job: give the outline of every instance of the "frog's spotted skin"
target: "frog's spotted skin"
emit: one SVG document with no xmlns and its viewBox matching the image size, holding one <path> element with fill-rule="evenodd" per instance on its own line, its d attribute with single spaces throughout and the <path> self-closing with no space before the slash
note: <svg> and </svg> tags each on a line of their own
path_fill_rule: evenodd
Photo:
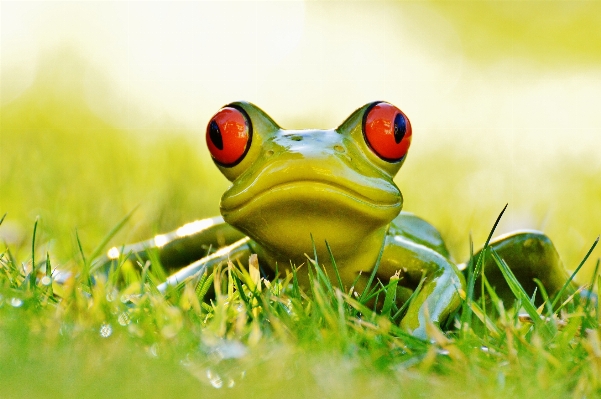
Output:
<svg viewBox="0 0 601 399">
<path fill-rule="evenodd" d="M 306 263 L 305 254 L 317 253 L 320 262 L 331 268 L 326 242 L 330 245 L 345 288 L 361 292 L 381 252 L 377 275 L 385 284 L 395 273 L 401 276 L 398 299 L 404 301 L 424 278 L 423 287 L 409 305 L 401 326 L 416 336 L 426 337 L 425 327 L 428 322 L 441 323 L 459 306 L 464 283 L 462 274 L 452 260 L 439 232 L 423 219 L 402 211 L 403 198 L 393 179 L 405 160 L 412 138 L 411 124 L 403 112 L 387 102 L 374 102 L 357 109 L 338 128 L 329 130 L 284 130 L 260 109 L 248 102 L 236 102 L 221 108 L 207 126 L 207 144 L 217 167 L 233 184 L 222 196 L 220 208 L 223 217 L 194 222 L 166 235 L 160 235 L 149 241 L 108 251 L 111 259 L 127 253 L 145 260 L 147 247 L 157 247 L 163 265 L 176 269 L 193 262 L 172 275 L 159 289 L 167 287 L 228 259 L 246 260 L 251 253 L 258 253 L 261 267 L 281 270 Z M 568 277 L 553 246 L 546 236 L 537 232 L 520 232 L 497 239 L 492 245 L 513 269 L 523 284 L 533 292 L 533 277 L 541 279 L 550 295 L 558 291 Z M 509 298 L 508 289 L 493 264 L 485 264 L 486 275 L 501 296 Z M 308 278 L 302 267 L 298 274 L 301 284 L 308 284 Z M 222 248 L 203 259 L 208 248 Z"/>
</svg>

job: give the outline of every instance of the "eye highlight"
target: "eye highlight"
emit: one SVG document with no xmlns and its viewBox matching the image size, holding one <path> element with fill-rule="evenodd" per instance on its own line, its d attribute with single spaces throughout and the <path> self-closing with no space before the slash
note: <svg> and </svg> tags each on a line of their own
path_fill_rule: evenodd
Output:
<svg viewBox="0 0 601 399">
<path fill-rule="evenodd" d="M 410 122 L 404 113 L 396 107 L 386 102 L 379 102 L 371 105 L 366 111 L 363 118 L 363 132 L 365 140 L 368 145 L 377 156 L 388 162 L 399 162 L 404 158 L 408 151 L 411 141 L 412 132 Z"/>
<path fill-rule="evenodd" d="M 245 156 L 250 146 L 252 139 L 252 126 L 249 118 L 245 111 L 240 107 L 234 106 L 226 106 L 217 112 L 211 119 L 207 127 L 206 134 L 207 145 L 213 159 L 218 165 L 229 167 L 237 165 Z"/>
</svg>

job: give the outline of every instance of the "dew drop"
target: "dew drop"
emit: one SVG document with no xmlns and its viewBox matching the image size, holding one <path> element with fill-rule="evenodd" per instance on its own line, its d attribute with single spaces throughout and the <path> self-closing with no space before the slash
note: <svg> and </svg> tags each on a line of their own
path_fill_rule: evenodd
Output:
<svg viewBox="0 0 601 399">
<path fill-rule="evenodd" d="M 41 284 L 45 286 L 47 286 L 51 285 L 52 281 L 52 279 L 48 276 L 44 276 L 41 280 Z"/>
<path fill-rule="evenodd" d="M 147 350 L 149 355 L 152 357 L 156 358 L 159 356 L 158 349 L 158 343 L 157 345 L 156 343 L 150 346 L 149 346 Z"/>
<path fill-rule="evenodd" d="M 114 289 L 106 293 L 106 299 L 108 302 L 112 302 L 117 298 L 118 292 L 118 291 Z"/>
<path fill-rule="evenodd" d="M 212 386 L 217 389 L 222 388 L 223 384 L 223 381 L 220 376 L 216 373 L 209 369 L 207 369 L 207 377 Z"/>
<path fill-rule="evenodd" d="M 101 337 L 105 338 L 110 337 L 113 331 L 111 325 L 107 323 L 103 323 L 100 328 L 99 332 Z"/>
<path fill-rule="evenodd" d="M 122 312 L 118 317 L 118 323 L 122 326 L 126 326 L 130 324 L 131 320 L 130 316 L 129 316 L 128 312 Z"/>
<path fill-rule="evenodd" d="M 10 298 L 9 302 L 12 307 L 18 308 L 22 306 L 23 304 L 23 300 L 19 298 L 13 297 L 14 298 Z"/>
</svg>

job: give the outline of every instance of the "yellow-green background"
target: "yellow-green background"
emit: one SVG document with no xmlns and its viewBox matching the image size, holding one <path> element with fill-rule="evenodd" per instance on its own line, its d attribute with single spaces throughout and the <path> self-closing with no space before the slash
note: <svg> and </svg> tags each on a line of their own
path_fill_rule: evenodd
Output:
<svg viewBox="0 0 601 399">
<path fill-rule="evenodd" d="M 76 254 L 75 228 L 88 252 L 129 210 L 141 206 L 114 242 L 138 240 L 190 220 L 217 214 L 220 194 L 228 184 L 212 165 L 202 140 L 208 118 L 223 104 L 242 98 L 256 103 L 286 128 L 329 128 L 341 123 L 355 108 L 375 99 L 388 100 L 403 109 L 412 121 L 415 136 L 409 157 L 397 179 L 409 209 L 438 225 L 459 261 L 467 256 L 470 231 L 476 244 L 483 242 L 499 211 L 509 202 L 499 233 L 516 228 L 539 228 L 551 235 L 568 267 L 575 268 L 601 230 L 601 1 L 313 2 L 5 2 L 0 2 L 0 130 L 0 214 L 9 213 L 0 230 L 0 237 L 15 252 L 27 253 L 35 217 L 41 216 L 41 251 L 49 250 L 58 265 Z M 599 255 L 598 249 L 588 264 L 590 270 Z"/>
</svg>

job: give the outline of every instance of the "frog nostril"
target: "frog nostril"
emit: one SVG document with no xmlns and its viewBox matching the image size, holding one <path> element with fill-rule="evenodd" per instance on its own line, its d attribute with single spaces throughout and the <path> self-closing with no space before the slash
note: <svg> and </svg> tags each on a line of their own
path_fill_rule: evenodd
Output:
<svg viewBox="0 0 601 399">
<path fill-rule="evenodd" d="M 334 150 L 340 153 L 343 153 L 345 151 L 343 146 L 336 144 L 338 145 L 334 145 Z"/>
<path fill-rule="evenodd" d="M 270 150 L 266 151 L 265 155 L 269 157 L 273 155 L 274 153 L 274 151 L 273 150 Z"/>
</svg>

